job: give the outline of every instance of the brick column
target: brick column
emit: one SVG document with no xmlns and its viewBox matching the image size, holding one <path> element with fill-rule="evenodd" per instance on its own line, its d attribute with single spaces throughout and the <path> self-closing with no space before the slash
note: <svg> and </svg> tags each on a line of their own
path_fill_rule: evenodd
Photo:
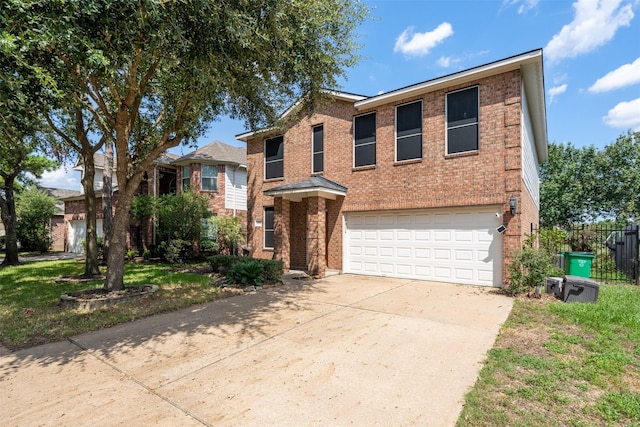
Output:
<svg viewBox="0 0 640 427">
<path fill-rule="evenodd" d="M 281 197 L 274 197 L 274 259 L 283 261 L 283 269 L 286 273 L 290 268 L 290 200 L 285 200 Z"/>
<path fill-rule="evenodd" d="M 308 264 L 307 269 L 310 274 L 315 276 L 324 277 L 326 270 L 326 258 L 325 254 L 326 248 L 326 230 L 325 232 L 326 222 L 325 199 L 320 197 L 313 197 L 308 199 L 307 226 L 307 233 L 308 237 L 307 244 Z"/>
</svg>

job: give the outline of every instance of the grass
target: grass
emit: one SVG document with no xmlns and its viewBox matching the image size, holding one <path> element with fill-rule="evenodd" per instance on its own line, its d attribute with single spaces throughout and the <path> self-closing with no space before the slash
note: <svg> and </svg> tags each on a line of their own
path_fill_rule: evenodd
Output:
<svg viewBox="0 0 640 427">
<path fill-rule="evenodd" d="M 99 281 L 84 283 L 56 283 L 55 279 L 60 276 L 78 275 L 82 273 L 84 264 L 74 260 L 33 262 L 18 266 L 0 268 L 0 343 L 10 349 L 18 349 L 60 340 L 70 336 L 123 323 L 158 313 L 175 310 L 187 306 L 220 298 L 225 294 L 220 288 L 210 286 L 210 278 L 205 275 L 171 271 L 175 268 L 169 265 L 140 263 L 136 264 L 127 264 L 125 268 L 125 286 L 158 285 L 160 290 L 141 299 L 120 303 L 114 307 L 86 311 L 62 308 L 57 304 L 62 293 L 102 287 L 103 283 Z"/>
<path fill-rule="evenodd" d="M 518 299 L 493 348 L 490 352 L 474 388 L 467 395 L 457 426 L 640 426 L 640 287 L 601 285 L 598 302 L 594 304 L 579 303 L 567 304 L 554 300 Z"/>
</svg>

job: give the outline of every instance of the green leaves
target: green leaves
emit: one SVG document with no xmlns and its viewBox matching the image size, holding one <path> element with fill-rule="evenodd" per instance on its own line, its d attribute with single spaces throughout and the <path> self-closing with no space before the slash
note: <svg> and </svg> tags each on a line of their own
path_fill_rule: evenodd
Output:
<svg viewBox="0 0 640 427">
<path fill-rule="evenodd" d="M 600 150 L 592 146 L 580 148 L 567 144 L 549 144 L 549 160 L 541 168 L 541 207 L 540 211 L 541 223 L 544 227 L 563 226 L 606 218 L 614 219 L 618 222 L 625 223 L 640 216 L 640 132 L 630 132 L 621 136 L 613 143 Z"/>
</svg>

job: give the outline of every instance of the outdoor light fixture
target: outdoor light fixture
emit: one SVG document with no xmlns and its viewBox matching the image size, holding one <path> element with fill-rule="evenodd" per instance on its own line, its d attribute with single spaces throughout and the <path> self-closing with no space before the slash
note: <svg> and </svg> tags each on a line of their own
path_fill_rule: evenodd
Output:
<svg viewBox="0 0 640 427">
<path fill-rule="evenodd" d="M 510 196 L 509 203 L 510 211 L 511 215 L 515 215 L 516 214 L 517 206 L 517 200 L 515 196 L 513 195 Z"/>
</svg>

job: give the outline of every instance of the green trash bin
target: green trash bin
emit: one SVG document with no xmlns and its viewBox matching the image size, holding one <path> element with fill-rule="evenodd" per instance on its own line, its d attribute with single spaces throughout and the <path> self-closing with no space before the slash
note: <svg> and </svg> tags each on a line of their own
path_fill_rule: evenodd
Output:
<svg viewBox="0 0 640 427">
<path fill-rule="evenodd" d="M 594 254 L 587 252 L 565 252 L 565 271 L 567 275 L 577 276 L 587 278 L 591 278 L 591 267 Z"/>
</svg>

